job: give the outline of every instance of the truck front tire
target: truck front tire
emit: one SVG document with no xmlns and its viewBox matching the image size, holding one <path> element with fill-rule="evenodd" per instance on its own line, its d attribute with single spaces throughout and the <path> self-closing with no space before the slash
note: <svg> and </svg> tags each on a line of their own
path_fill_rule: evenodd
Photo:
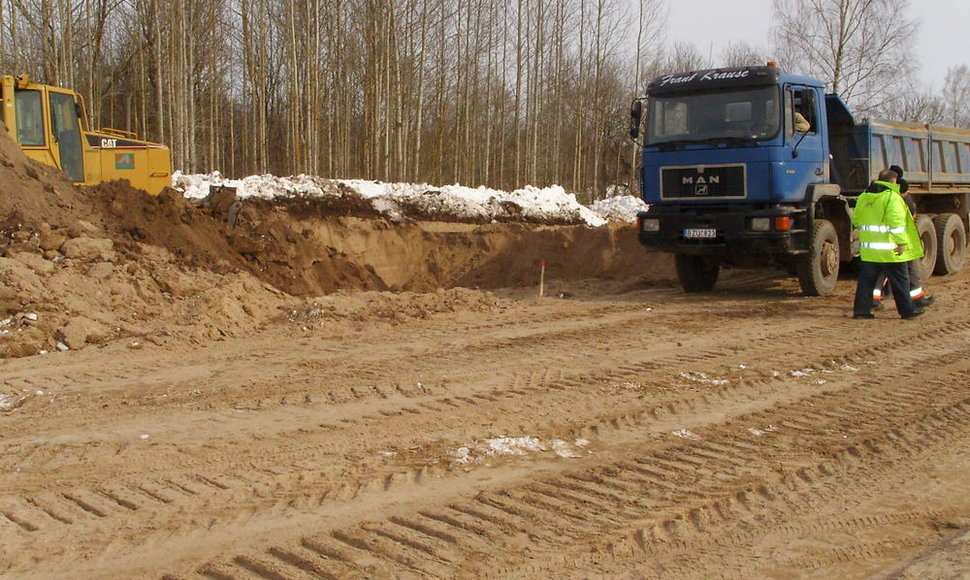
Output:
<svg viewBox="0 0 970 580">
<path fill-rule="evenodd" d="M 805 295 L 814 296 L 826 295 L 834 291 L 838 279 L 840 263 L 840 253 L 838 236 L 834 226 L 829 220 L 817 219 L 814 224 L 809 252 L 796 257 L 796 269 L 801 289 Z"/>
<path fill-rule="evenodd" d="M 675 265 L 678 278 L 685 292 L 706 292 L 713 289 L 718 279 L 720 267 L 716 259 L 705 256 L 699 256 L 677 253 L 675 257 Z"/>
<path fill-rule="evenodd" d="M 955 273 L 961 270 L 965 259 L 967 239 L 966 229 L 962 220 L 957 214 L 938 214 L 933 219 L 937 235 L 937 255 L 934 273 L 938 275 L 946 275 Z"/>
</svg>

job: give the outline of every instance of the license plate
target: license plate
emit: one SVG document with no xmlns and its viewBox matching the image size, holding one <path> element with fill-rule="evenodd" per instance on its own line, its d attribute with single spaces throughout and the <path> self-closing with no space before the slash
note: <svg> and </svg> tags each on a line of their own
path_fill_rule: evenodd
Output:
<svg viewBox="0 0 970 580">
<path fill-rule="evenodd" d="M 713 228 L 689 228 L 684 230 L 684 238 L 691 239 L 709 239 L 717 237 L 717 230 Z"/>
</svg>

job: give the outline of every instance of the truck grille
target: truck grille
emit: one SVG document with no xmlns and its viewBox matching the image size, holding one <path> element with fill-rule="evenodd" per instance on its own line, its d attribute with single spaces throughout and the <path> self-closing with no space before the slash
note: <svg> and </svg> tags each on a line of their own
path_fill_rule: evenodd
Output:
<svg viewBox="0 0 970 580">
<path fill-rule="evenodd" d="M 661 199 L 680 199 L 684 198 L 701 199 L 707 199 L 744 198 L 746 194 L 746 174 L 744 165 L 723 165 L 713 166 L 666 167 L 661 169 Z"/>
</svg>

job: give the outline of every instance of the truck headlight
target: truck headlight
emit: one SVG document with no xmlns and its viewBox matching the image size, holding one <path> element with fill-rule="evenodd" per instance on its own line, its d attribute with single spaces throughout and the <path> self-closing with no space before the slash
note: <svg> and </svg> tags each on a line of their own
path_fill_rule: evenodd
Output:
<svg viewBox="0 0 970 580">
<path fill-rule="evenodd" d="M 640 220 L 640 227 L 641 231 L 646 232 L 658 232 L 660 229 L 660 220 L 655 218 L 644 218 Z"/>
<path fill-rule="evenodd" d="M 771 219 L 767 217 L 757 217 L 751 218 L 750 225 L 750 230 L 758 232 L 766 232 L 770 230 L 771 223 Z"/>
</svg>

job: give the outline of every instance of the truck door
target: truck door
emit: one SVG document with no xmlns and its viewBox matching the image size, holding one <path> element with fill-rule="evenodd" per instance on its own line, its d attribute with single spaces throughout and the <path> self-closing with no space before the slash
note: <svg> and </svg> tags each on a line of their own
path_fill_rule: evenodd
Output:
<svg viewBox="0 0 970 580">
<path fill-rule="evenodd" d="M 59 162 L 61 168 L 72 182 L 84 182 L 84 176 L 81 137 L 81 133 L 73 94 L 49 92 L 52 132 Z"/>
<path fill-rule="evenodd" d="M 817 92 L 815 88 L 789 84 L 786 88 L 785 101 L 785 123 L 786 141 L 793 151 L 792 163 L 788 164 L 787 177 L 793 181 L 790 185 L 796 188 L 789 191 L 803 190 L 810 183 L 829 182 L 829 167 L 827 149 L 824 145 L 825 129 L 819 109 L 823 102 L 816 98 Z"/>
</svg>

